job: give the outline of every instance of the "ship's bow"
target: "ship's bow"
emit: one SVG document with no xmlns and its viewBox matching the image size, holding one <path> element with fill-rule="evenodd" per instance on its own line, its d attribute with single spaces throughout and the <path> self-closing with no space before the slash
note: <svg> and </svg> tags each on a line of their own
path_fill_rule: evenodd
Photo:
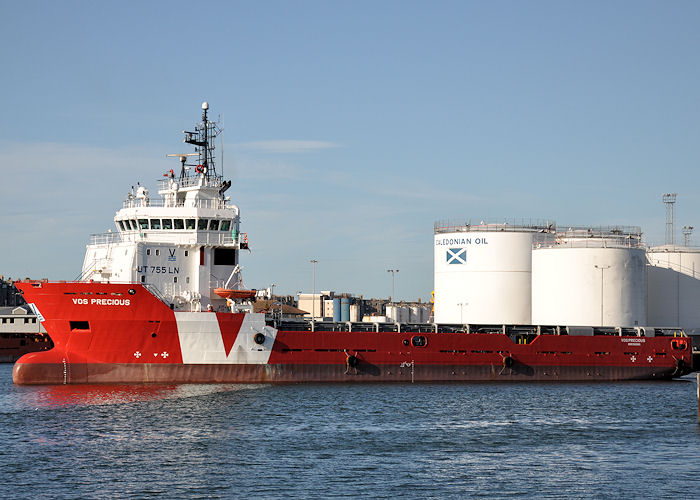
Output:
<svg viewBox="0 0 700 500">
<path fill-rule="evenodd" d="M 65 355 L 55 348 L 48 351 L 30 353 L 23 356 L 15 363 L 12 376 L 14 384 L 23 385 L 62 384 L 67 383 L 68 377 L 68 367 Z"/>
</svg>

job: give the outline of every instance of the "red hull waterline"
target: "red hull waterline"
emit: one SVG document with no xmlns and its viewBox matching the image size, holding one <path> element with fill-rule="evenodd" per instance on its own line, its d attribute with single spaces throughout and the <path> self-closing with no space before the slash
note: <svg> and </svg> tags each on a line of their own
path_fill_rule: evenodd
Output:
<svg viewBox="0 0 700 500">
<path fill-rule="evenodd" d="M 661 336 L 537 334 L 525 327 L 504 332 L 470 333 L 428 325 L 397 326 L 394 331 L 354 331 L 368 326 L 339 323 L 329 327 L 343 331 L 307 331 L 308 323 L 284 324 L 265 319 L 263 314 L 237 313 L 175 312 L 139 284 L 57 283 L 17 283 L 26 300 L 36 306 L 55 345 L 52 350 L 24 355 L 14 366 L 13 379 L 16 384 L 144 383 L 273 383 L 312 382 L 317 383 L 514 381 L 608 381 L 669 379 L 692 372 L 692 342 L 688 337 Z"/>
</svg>

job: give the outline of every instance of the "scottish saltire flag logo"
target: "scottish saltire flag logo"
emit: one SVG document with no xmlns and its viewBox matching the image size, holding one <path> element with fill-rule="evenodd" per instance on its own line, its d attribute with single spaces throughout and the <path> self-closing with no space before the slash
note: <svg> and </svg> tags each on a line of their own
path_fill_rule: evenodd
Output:
<svg viewBox="0 0 700 500">
<path fill-rule="evenodd" d="M 466 264 L 466 248 L 448 248 L 446 251 L 446 260 L 447 264 Z"/>
</svg>

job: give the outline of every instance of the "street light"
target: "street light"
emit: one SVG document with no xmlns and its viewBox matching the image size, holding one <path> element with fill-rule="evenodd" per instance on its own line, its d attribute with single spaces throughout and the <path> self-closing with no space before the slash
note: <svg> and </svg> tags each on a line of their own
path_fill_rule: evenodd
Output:
<svg viewBox="0 0 700 500">
<path fill-rule="evenodd" d="M 277 284 L 274 283 L 270 284 L 270 299 L 273 299 L 274 293 L 274 288 L 276 285 Z"/>
<path fill-rule="evenodd" d="M 315 319 L 315 273 L 316 265 L 318 262 L 318 260 L 313 259 L 309 261 L 312 263 L 312 279 L 313 283 L 312 304 L 312 319 Z"/>
<path fill-rule="evenodd" d="M 605 266 L 601 266 L 595 265 L 594 267 L 601 270 L 601 316 L 600 323 L 602 327 L 604 325 L 603 320 L 603 310 L 604 301 L 603 303 L 604 279 L 604 269 L 608 269 L 612 266 L 609 265 Z"/>
<path fill-rule="evenodd" d="M 392 293 L 391 298 L 392 302 L 394 301 L 395 281 L 395 273 L 399 273 L 399 269 L 390 269 L 386 271 L 392 274 Z"/>
</svg>

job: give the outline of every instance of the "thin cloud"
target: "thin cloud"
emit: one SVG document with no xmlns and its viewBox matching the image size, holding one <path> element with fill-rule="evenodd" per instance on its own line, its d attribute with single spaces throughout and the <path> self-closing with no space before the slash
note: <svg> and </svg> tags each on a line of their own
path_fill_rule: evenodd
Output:
<svg viewBox="0 0 700 500">
<path fill-rule="evenodd" d="M 284 180 L 301 179 L 309 176 L 313 174 L 311 170 L 298 165 L 288 163 L 283 161 L 279 161 L 239 156 L 226 166 L 226 173 L 234 172 L 234 177 L 247 180 Z"/>
<path fill-rule="evenodd" d="M 233 148 L 249 151 L 257 151 L 276 154 L 297 154 L 310 153 L 323 150 L 338 148 L 342 145 L 328 141 L 306 140 L 266 140 L 235 144 Z"/>
</svg>

